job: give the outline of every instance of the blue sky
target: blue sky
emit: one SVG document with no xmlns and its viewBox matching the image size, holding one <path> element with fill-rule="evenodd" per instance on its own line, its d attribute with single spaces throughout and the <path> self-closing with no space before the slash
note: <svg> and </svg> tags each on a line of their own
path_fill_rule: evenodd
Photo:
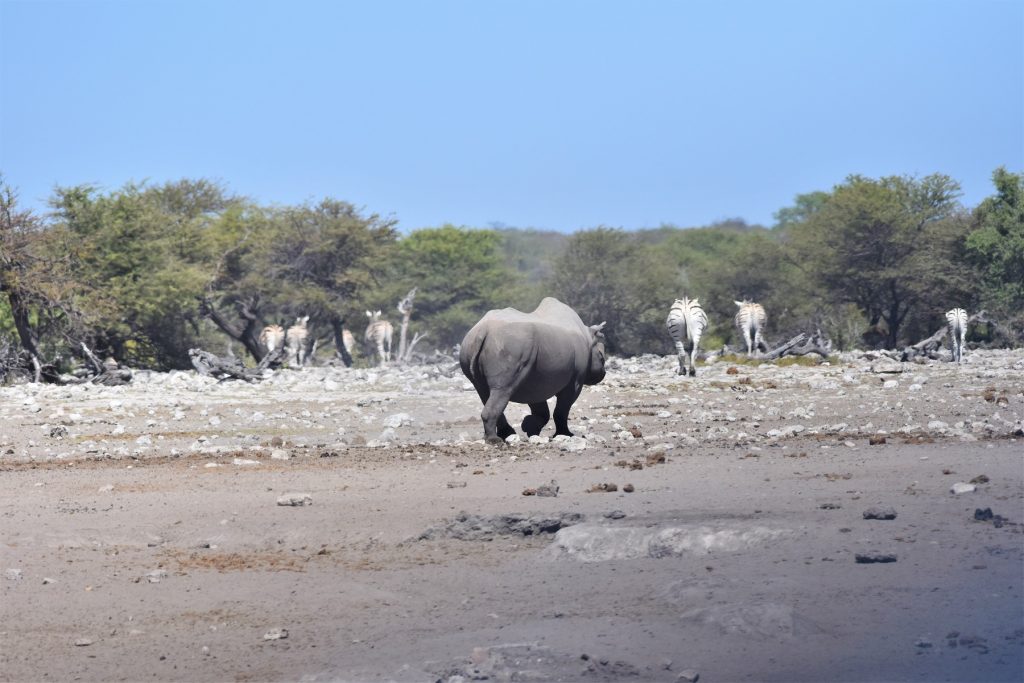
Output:
<svg viewBox="0 0 1024 683">
<path fill-rule="evenodd" d="M 1024 172 L 1024 0 L 866 0 L 746 2 L 517 0 L 312 2 L 0 0 L 0 169 L 25 206 L 43 210 L 53 187 L 92 183 L 110 192 L 129 182 L 208 178 L 264 204 L 296 204 L 328 196 L 349 201 L 367 212 L 396 217 L 404 230 L 450 223 L 480 227 L 493 223 L 567 231 L 602 225 L 632 229 L 662 225 L 695 226 L 733 217 L 765 225 L 798 194 L 829 189 L 854 173 L 868 176 L 946 174 L 961 182 L 968 207 L 992 193 L 991 172 L 998 166 Z"/>
</svg>

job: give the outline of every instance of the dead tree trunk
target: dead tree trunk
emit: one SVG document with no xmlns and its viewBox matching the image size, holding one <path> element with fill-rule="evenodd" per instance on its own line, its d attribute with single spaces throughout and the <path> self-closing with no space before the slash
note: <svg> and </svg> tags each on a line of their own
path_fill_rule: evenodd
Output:
<svg viewBox="0 0 1024 683">
<path fill-rule="evenodd" d="M 254 368 L 247 368 L 236 358 L 219 357 L 213 354 L 197 348 L 189 349 L 189 356 L 193 366 L 199 374 L 214 377 L 221 381 L 229 379 L 240 379 L 250 382 L 260 381 L 263 377 L 263 371 L 269 367 L 279 365 L 283 362 L 286 351 L 283 345 L 264 356 L 259 365 Z"/>
<path fill-rule="evenodd" d="M 760 357 L 764 360 L 776 360 L 785 356 L 803 356 L 813 352 L 824 358 L 828 357 L 831 352 L 831 341 L 825 338 L 819 330 L 813 335 L 809 339 L 805 333 L 800 334 Z"/>
<path fill-rule="evenodd" d="M 904 362 L 911 361 L 919 357 L 927 357 L 934 360 L 939 360 L 939 351 L 947 337 L 948 331 L 947 327 L 942 327 L 929 337 L 914 344 L 906 347 L 901 355 L 900 360 Z"/>
<path fill-rule="evenodd" d="M 948 326 L 942 326 L 929 337 L 910 346 L 905 347 L 900 357 L 901 362 L 913 361 L 917 358 L 924 357 L 934 360 L 942 360 L 942 355 L 940 351 L 948 339 L 949 331 Z M 982 310 L 968 317 L 968 326 L 980 323 L 997 327 L 996 323 L 989 317 L 986 311 Z"/>
<path fill-rule="evenodd" d="M 409 362 L 412 357 L 413 351 L 417 343 L 427 336 L 426 333 L 417 332 L 410 343 L 403 359 L 404 362 Z"/>
<path fill-rule="evenodd" d="M 233 339 L 240 341 L 256 362 L 261 362 L 264 357 L 264 351 L 258 339 L 260 322 L 258 314 L 259 296 L 254 296 L 248 301 L 240 301 L 236 303 L 236 309 L 241 319 L 239 322 L 232 321 L 216 308 L 209 297 L 201 297 L 199 307 L 200 313 L 214 322 L 218 328 Z"/>
<path fill-rule="evenodd" d="M 417 289 L 415 286 L 407 294 L 397 305 L 397 309 L 402 315 L 402 320 L 400 328 L 400 338 L 397 358 L 402 362 L 408 362 L 407 351 L 407 332 L 409 323 L 413 309 L 413 304 Z"/>
<path fill-rule="evenodd" d="M 336 352 L 346 367 L 351 367 L 354 362 L 344 341 L 344 325 L 345 319 L 341 317 L 333 317 L 330 322 L 333 334 Z"/>
<path fill-rule="evenodd" d="M 126 368 L 120 368 L 116 362 L 111 359 L 106 362 L 101 362 L 92 352 L 83 341 L 81 345 L 84 354 L 93 366 L 96 373 L 89 381 L 90 383 L 99 384 L 107 386 L 119 386 L 131 383 L 132 375 L 131 369 Z"/>
</svg>

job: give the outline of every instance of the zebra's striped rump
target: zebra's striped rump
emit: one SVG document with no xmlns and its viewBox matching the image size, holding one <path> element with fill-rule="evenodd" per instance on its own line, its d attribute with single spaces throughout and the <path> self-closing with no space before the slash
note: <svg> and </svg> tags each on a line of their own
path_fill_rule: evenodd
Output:
<svg viewBox="0 0 1024 683">
<path fill-rule="evenodd" d="M 963 309 L 958 307 L 947 311 L 945 315 L 951 340 L 951 346 L 952 360 L 959 364 L 961 361 L 968 323 L 968 317 L 967 312 Z"/>
<path fill-rule="evenodd" d="M 735 318 L 735 324 L 743 336 L 747 347 L 748 357 L 759 349 L 762 343 L 761 334 L 768 318 L 762 304 L 745 301 L 733 301 L 739 308 Z"/>
<path fill-rule="evenodd" d="M 676 349 L 679 362 L 678 374 L 696 375 L 694 363 L 700 339 L 708 321 L 707 316 L 696 298 L 690 299 L 685 297 L 676 300 L 670 309 L 666 322 L 667 327 Z M 686 366 L 687 352 L 685 345 L 686 341 L 690 342 L 688 374 Z"/>
</svg>

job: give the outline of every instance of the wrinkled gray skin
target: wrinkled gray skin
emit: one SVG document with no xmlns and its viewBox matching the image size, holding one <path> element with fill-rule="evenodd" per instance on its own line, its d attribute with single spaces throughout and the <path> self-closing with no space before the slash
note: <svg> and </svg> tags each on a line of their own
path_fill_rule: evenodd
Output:
<svg viewBox="0 0 1024 683">
<path fill-rule="evenodd" d="M 572 435 L 568 427 L 569 411 L 584 386 L 598 384 L 604 377 L 605 350 L 601 324 L 587 327 L 572 308 L 553 298 L 547 296 L 531 314 L 511 308 L 490 311 L 465 335 L 460 352 L 460 364 L 465 375 L 470 379 L 484 404 L 481 416 L 487 442 L 500 442 L 515 432 L 503 414 L 508 402 L 529 404 L 532 413 L 522 421 L 522 428 L 528 436 L 537 435 L 550 418 L 547 398 L 557 397 L 554 413 L 556 435 Z"/>
</svg>

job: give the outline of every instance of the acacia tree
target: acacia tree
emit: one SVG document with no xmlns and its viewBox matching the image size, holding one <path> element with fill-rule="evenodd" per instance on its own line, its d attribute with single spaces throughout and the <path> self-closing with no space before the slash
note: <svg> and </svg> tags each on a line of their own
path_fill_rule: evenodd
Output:
<svg viewBox="0 0 1024 683">
<path fill-rule="evenodd" d="M 35 214 L 17 208 L 17 194 L 0 177 L 0 292 L 4 296 L 0 308 L 0 328 L 10 326 L 33 369 L 36 381 L 40 380 L 44 371 L 66 350 L 65 339 L 80 330 L 81 316 L 72 304 L 73 293 L 88 289 L 84 283 L 76 283 L 70 276 L 62 259 L 48 257 L 48 243 L 54 235 Z"/>
<path fill-rule="evenodd" d="M 523 305 L 519 288 L 522 278 L 508 266 L 502 250 L 503 238 L 496 230 L 445 226 L 416 230 L 400 240 L 390 262 L 388 282 L 374 295 L 372 308 L 391 309 L 410 288 L 417 287 L 415 314 L 434 345 L 444 349 L 461 342 L 468 329 L 490 308 Z"/>
<path fill-rule="evenodd" d="M 959 184 L 945 175 L 933 174 L 919 180 L 904 176 L 886 177 L 876 180 L 854 175 L 833 190 L 825 201 L 801 223 L 791 227 L 794 258 L 810 272 L 822 295 L 836 303 L 853 303 L 863 311 L 872 325 L 878 325 L 884 332 L 884 344 L 894 348 L 900 339 L 901 329 L 908 317 L 927 297 L 928 290 L 935 287 L 934 278 L 953 258 L 940 247 L 951 244 L 941 234 L 961 213 Z"/>
<path fill-rule="evenodd" d="M 225 334 L 242 343 L 257 361 L 263 358 L 263 350 L 257 339 L 260 327 L 267 321 L 287 323 L 301 316 L 309 316 L 310 334 L 306 341 L 311 345 L 317 338 L 318 331 L 328 330 L 333 336 L 337 352 L 344 357 L 343 324 L 370 288 L 377 286 L 384 259 L 396 238 L 395 221 L 374 215 L 364 217 L 349 203 L 328 198 L 317 204 L 264 210 L 253 207 L 224 215 L 214 226 L 211 237 L 220 253 L 200 308 Z"/>
<path fill-rule="evenodd" d="M 661 351 L 666 348 L 668 337 L 663 325 L 677 286 L 677 269 L 664 250 L 638 243 L 637 237 L 618 229 L 598 228 L 575 233 L 557 262 L 547 287 L 554 295 L 575 309 L 586 324 L 607 323 L 603 331 L 609 352 L 628 354 Z"/>
<path fill-rule="evenodd" d="M 58 188 L 51 202 L 55 214 L 48 231 L 51 257 L 64 259 L 69 273 L 77 281 L 91 284 L 75 291 L 75 306 L 88 314 L 83 331 L 87 343 L 99 353 L 135 365 L 163 368 L 188 366 L 187 350 L 199 334 L 194 302 L 207 280 L 212 256 L 204 247 L 207 227 L 219 214 L 238 201 L 210 182 L 185 180 L 154 187 L 132 184 L 105 195 L 90 186 Z"/>
<path fill-rule="evenodd" d="M 36 257 L 31 251 L 32 238 L 38 231 L 38 219 L 30 212 L 17 209 L 17 195 L 0 177 L 0 292 L 5 295 L 9 307 L 10 321 L 15 330 L 22 348 L 28 354 L 36 368 L 40 367 L 40 352 L 37 334 L 31 323 L 31 306 L 36 293 L 32 278 Z"/>
<path fill-rule="evenodd" d="M 982 201 L 973 213 L 973 230 L 966 239 L 967 256 L 980 275 L 980 303 L 1002 318 L 1024 318 L 1021 313 L 1024 308 L 1024 174 L 1012 173 L 1001 167 L 994 171 L 993 177 L 996 193 Z"/>
</svg>

